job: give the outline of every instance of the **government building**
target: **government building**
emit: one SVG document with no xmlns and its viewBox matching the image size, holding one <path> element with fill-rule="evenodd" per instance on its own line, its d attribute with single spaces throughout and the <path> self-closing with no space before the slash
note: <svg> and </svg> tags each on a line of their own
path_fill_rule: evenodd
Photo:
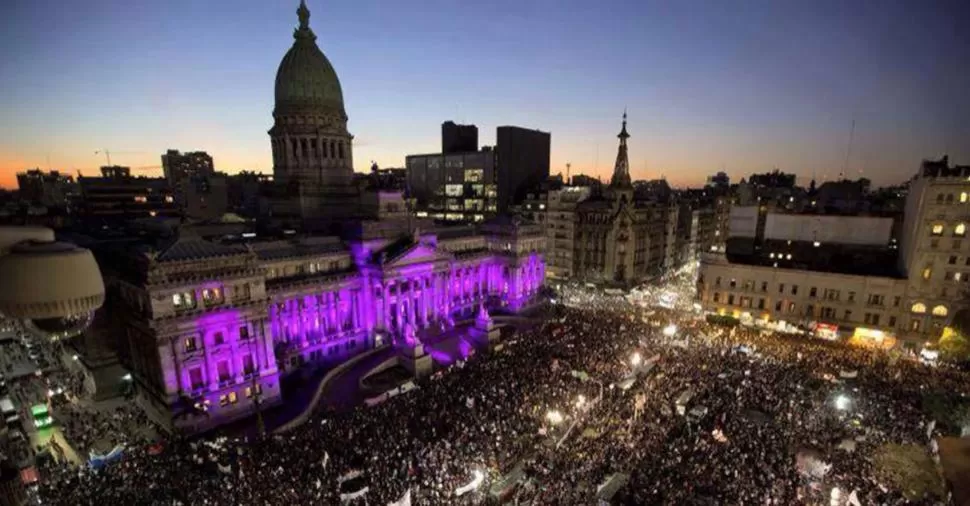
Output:
<svg viewBox="0 0 970 506">
<path fill-rule="evenodd" d="M 500 216 L 473 227 L 435 228 L 412 219 L 399 192 L 376 189 L 364 192 L 353 186 L 353 149 L 340 85 L 332 65 L 320 50 L 309 24 L 310 12 L 302 1 L 293 46 L 282 59 L 276 79 L 274 121 L 270 134 L 277 190 L 273 206 L 282 232 L 275 236 L 250 233 L 231 238 L 193 233 L 192 227 L 181 227 L 173 238 L 97 249 L 109 296 L 104 310 L 118 316 L 120 341 L 117 345 L 121 363 L 130 370 L 137 402 L 155 419 L 174 431 L 195 432 L 254 414 L 261 407 L 282 402 L 281 377 L 311 367 L 333 366 L 377 347 L 396 346 L 409 356 L 420 356 L 423 336 L 484 315 L 485 308 L 515 313 L 537 302 L 545 274 L 543 231 L 535 225 Z"/>
</svg>

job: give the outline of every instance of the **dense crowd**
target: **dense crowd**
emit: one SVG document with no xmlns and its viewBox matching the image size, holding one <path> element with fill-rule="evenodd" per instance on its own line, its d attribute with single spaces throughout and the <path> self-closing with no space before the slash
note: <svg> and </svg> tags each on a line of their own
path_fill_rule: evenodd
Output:
<svg viewBox="0 0 970 506">
<path fill-rule="evenodd" d="M 715 327 L 680 309 L 649 309 L 577 291 L 562 297 L 540 324 L 507 338 L 501 351 L 463 362 L 418 383 L 420 388 L 373 407 L 316 414 L 304 427 L 257 442 L 226 440 L 172 440 L 162 449 L 146 445 L 131 447 L 122 460 L 101 470 L 53 469 L 40 492 L 46 504 L 81 505 L 105 503 L 211 505 L 340 504 L 341 475 L 359 469 L 368 485 L 367 504 L 389 504 L 410 491 L 415 505 L 488 503 L 490 489 L 511 473 L 518 478 L 517 499 L 538 504 L 593 504 L 600 485 L 618 472 L 630 476 L 613 501 L 623 504 L 815 504 L 826 501 L 833 487 L 852 492 L 863 504 L 910 504 L 877 476 L 868 456 L 886 442 L 926 445 L 928 417 L 920 410 L 922 396 L 929 390 L 962 396 L 970 387 L 966 374 L 943 368 L 930 368 L 910 360 L 801 337 L 785 337 L 750 329 Z M 810 478 L 800 471 L 795 462 L 802 453 L 831 468 Z M 675 406 L 689 389 L 691 407 L 707 408 L 694 417 L 679 415 Z M 456 491 L 480 474 L 486 476 L 482 486 L 457 498 Z M 630 364 L 633 353 L 657 359 L 648 371 Z M 834 399 L 850 400 L 837 410 Z M 661 330 L 673 321 L 676 333 Z"/>
<path fill-rule="evenodd" d="M 58 421 L 66 438 L 82 459 L 92 454 L 107 454 L 117 445 L 145 445 L 154 442 L 158 430 L 141 409 L 131 404 L 121 404 L 109 410 L 88 405 L 81 402 L 69 400 L 59 405 L 57 412 Z"/>
</svg>

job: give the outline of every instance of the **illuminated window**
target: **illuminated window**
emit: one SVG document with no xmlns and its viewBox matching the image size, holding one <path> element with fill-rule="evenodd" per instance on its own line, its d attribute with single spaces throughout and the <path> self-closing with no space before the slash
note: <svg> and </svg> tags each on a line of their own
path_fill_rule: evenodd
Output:
<svg viewBox="0 0 970 506">
<path fill-rule="evenodd" d="M 911 308 L 911 312 L 919 314 L 924 314 L 926 311 L 926 305 L 922 303 L 914 303 Z"/>
<path fill-rule="evenodd" d="M 931 231 L 932 235 L 942 235 L 943 231 L 944 228 L 942 224 L 934 224 L 932 227 Z"/>
<path fill-rule="evenodd" d="M 177 293 L 172 295 L 173 306 L 177 309 L 184 309 L 191 308 L 195 307 L 195 303 L 194 294 L 191 292 L 184 292 L 182 293 Z"/>
<path fill-rule="evenodd" d="M 966 192 L 962 192 L 960 193 L 960 197 L 959 199 L 960 203 L 967 203 L 968 201 L 968 193 Z"/>
<path fill-rule="evenodd" d="M 966 233 L 966 225 L 963 223 L 959 223 L 954 229 L 954 235 L 963 237 Z"/>
<path fill-rule="evenodd" d="M 165 198 L 165 202 L 168 203 L 172 203 L 174 199 L 173 200 L 173 196 L 169 195 L 166 195 Z"/>
<path fill-rule="evenodd" d="M 134 201 L 138 203 L 143 203 L 147 202 L 147 197 L 142 195 L 139 195 L 134 197 Z"/>
<path fill-rule="evenodd" d="M 947 316 L 948 312 L 947 308 L 945 306 L 941 305 L 937 305 L 932 309 L 932 313 L 934 316 L 943 317 Z"/>
<path fill-rule="evenodd" d="M 184 347 L 187 352 L 195 351 L 197 348 L 197 342 L 195 337 L 189 337 L 184 340 Z"/>
<path fill-rule="evenodd" d="M 931 268 L 928 267 L 923 270 L 922 274 L 922 278 L 925 280 L 929 280 L 931 278 L 932 272 Z"/>
<path fill-rule="evenodd" d="M 222 293 L 220 288 L 207 288 L 202 290 L 202 294 L 204 302 L 208 305 L 222 302 Z"/>
</svg>

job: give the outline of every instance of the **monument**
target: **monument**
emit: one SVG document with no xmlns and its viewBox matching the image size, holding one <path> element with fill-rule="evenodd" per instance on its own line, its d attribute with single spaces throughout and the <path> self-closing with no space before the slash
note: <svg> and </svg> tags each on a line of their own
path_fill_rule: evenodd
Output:
<svg viewBox="0 0 970 506">
<path fill-rule="evenodd" d="M 479 311 L 474 324 L 469 330 L 470 336 L 480 345 L 487 346 L 490 351 L 497 345 L 500 338 L 500 331 L 495 325 L 493 320 L 483 302 L 479 307 Z"/>
</svg>

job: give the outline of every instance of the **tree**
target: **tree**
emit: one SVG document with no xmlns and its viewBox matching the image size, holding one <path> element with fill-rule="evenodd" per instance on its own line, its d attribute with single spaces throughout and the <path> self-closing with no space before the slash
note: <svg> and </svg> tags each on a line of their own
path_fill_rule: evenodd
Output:
<svg viewBox="0 0 970 506">
<path fill-rule="evenodd" d="M 908 500 L 915 501 L 929 497 L 944 498 L 944 489 L 942 481 L 936 471 L 935 466 L 928 452 L 923 446 L 915 445 L 886 444 L 876 450 L 871 460 L 874 466 L 876 474 L 880 479 L 902 493 Z"/>
<path fill-rule="evenodd" d="M 959 363 L 970 361 L 970 340 L 961 332 L 953 328 L 948 326 L 944 330 L 938 344 L 939 350 L 942 357 L 947 361 Z"/>
</svg>

